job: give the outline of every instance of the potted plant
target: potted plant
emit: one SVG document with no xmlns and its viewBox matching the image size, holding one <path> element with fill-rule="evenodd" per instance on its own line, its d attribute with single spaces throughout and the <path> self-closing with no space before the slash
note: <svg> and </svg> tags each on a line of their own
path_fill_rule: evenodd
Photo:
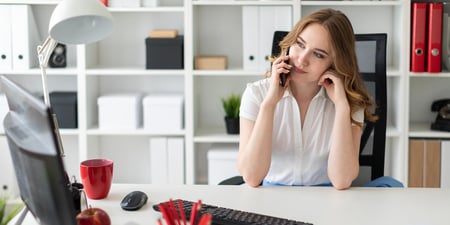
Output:
<svg viewBox="0 0 450 225">
<path fill-rule="evenodd" d="M 23 204 L 22 203 L 18 204 L 8 204 L 8 197 L 5 195 L 1 196 L 0 197 L 0 225 L 5 225 L 9 223 L 11 219 L 15 217 L 22 209 L 23 208 Z"/>
<path fill-rule="evenodd" d="M 241 96 L 236 94 L 232 94 L 225 98 L 222 98 L 222 102 L 225 113 L 225 118 L 226 129 L 228 134 L 239 134 L 239 111 L 241 100 Z"/>
</svg>

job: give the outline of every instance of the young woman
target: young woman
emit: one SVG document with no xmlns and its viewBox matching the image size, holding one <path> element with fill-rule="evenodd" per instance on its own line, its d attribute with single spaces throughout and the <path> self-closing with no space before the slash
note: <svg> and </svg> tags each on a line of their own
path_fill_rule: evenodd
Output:
<svg viewBox="0 0 450 225">
<path fill-rule="evenodd" d="M 246 183 L 251 186 L 268 185 L 331 185 L 338 189 L 348 189 L 359 172 L 359 153 L 360 139 L 364 117 L 372 121 L 377 119 L 370 112 L 373 103 L 364 87 L 359 74 L 355 50 L 355 38 L 351 23 L 342 12 L 331 9 L 324 9 L 315 12 L 301 19 L 287 36 L 279 43 L 282 50 L 281 56 L 273 61 L 270 77 L 248 85 L 242 97 L 240 112 L 240 141 L 238 161 L 238 168 Z M 283 72 L 288 74 L 285 86 L 280 86 L 280 76 Z M 289 48 L 289 56 L 285 55 Z"/>
</svg>

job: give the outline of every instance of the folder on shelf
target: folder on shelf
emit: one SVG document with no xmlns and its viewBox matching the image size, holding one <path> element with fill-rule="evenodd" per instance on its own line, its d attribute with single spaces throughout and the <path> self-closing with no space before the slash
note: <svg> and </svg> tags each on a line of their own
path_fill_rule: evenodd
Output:
<svg viewBox="0 0 450 225">
<path fill-rule="evenodd" d="M 259 27 L 260 33 L 259 35 L 260 39 L 259 45 L 260 55 L 260 59 L 261 59 L 259 67 L 265 71 L 270 70 L 270 64 L 271 66 L 270 57 L 272 56 L 272 52 L 273 36 L 276 31 L 290 31 L 292 28 L 292 12 L 291 7 L 287 6 L 276 6 L 272 7 L 259 7 L 260 9 Z"/>
<path fill-rule="evenodd" d="M 275 6 L 271 7 L 255 6 L 244 6 L 242 11 L 243 31 L 242 30 L 243 38 L 243 65 L 244 69 L 248 70 L 267 71 L 270 67 L 270 63 L 269 59 L 271 55 L 272 40 L 274 32 L 277 30 L 284 30 L 289 31 L 292 27 L 292 9 L 288 6 Z"/>
<path fill-rule="evenodd" d="M 411 139 L 409 143 L 409 178 L 408 187 L 440 187 L 441 171 L 441 144 L 440 140 L 419 140 Z"/>
<path fill-rule="evenodd" d="M 427 3 L 417 2 L 412 2 L 411 25 L 411 51 L 410 68 L 411 72 L 425 72 L 426 40 L 426 23 Z"/>
<path fill-rule="evenodd" d="M 450 22 L 450 18 L 448 13 L 443 13 L 442 24 L 443 24 L 442 37 L 442 56 L 441 61 L 443 70 L 445 68 L 447 71 L 450 70 Z"/>
<path fill-rule="evenodd" d="M 448 140 L 445 140 L 441 141 L 441 188 L 450 188 L 450 141 Z"/>
<path fill-rule="evenodd" d="M 37 47 L 40 43 L 40 38 L 36 23 L 30 5 L 11 5 L 12 9 L 11 14 L 11 24 L 14 24 L 11 30 L 12 38 L 12 54 L 13 56 L 12 61 L 13 69 L 29 69 L 38 65 Z"/>
<path fill-rule="evenodd" d="M 11 44 L 12 46 L 11 37 L 11 29 L 12 25 L 11 20 L 11 6 L 9 5 L 0 5 L 0 69 L 5 69 L 7 70 L 12 69 L 12 51 Z"/>
<path fill-rule="evenodd" d="M 183 184 L 184 182 L 184 138 L 180 137 L 169 137 L 171 138 L 167 138 L 167 149 L 168 171 L 168 183 L 171 184 Z"/>
<path fill-rule="evenodd" d="M 441 72 L 442 43 L 442 24 L 443 8 L 443 4 L 439 2 L 440 3 L 428 3 L 428 34 L 426 64 L 427 72 Z"/>
<path fill-rule="evenodd" d="M 243 34 L 243 68 L 246 70 L 260 70 L 259 65 L 258 52 L 259 28 L 258 23 L 259 17 L 259 11 L 257 6 L 243 6 L 242 8 L 243 18 L 242 16 Z"/>
<path fill-rule="evenodd" d="M 151 184 L 167 184 L 168 165 L 167 164 L 167 138 L 163 137 L 151 137 L 150 140 L 150 152 Z"/>
</svg>

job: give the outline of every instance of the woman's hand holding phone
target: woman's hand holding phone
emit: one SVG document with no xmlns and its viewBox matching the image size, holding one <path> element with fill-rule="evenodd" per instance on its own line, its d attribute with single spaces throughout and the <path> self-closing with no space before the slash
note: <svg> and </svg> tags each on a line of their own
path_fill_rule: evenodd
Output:
<svg viewBox="0 0 450 225">
<path fill-rule="evenodd" d="M 281 84 L 281 76 L 279 76 L 283 73 L 287 75 L 292 67 L 292 66 L 287 63 L 284 62 L 290 58 L 287 56 L 281 56 L 279 57 L 273 61 L 271 70 L 270 81 L 270 85 L 268 93 L 266 96 L 265 101 L 266 101 L 270 104 L 276 104 L 281 98 L 284 94 L 286 87 L 282 87 Z M 286 79 L 286 82 L 288 82 L 288 79 Z"/>
</svg>

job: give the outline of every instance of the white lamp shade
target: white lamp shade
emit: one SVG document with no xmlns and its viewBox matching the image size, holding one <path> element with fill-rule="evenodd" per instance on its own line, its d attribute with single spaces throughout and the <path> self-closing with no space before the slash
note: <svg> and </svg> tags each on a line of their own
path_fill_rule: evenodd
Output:
<svg viewBox="0 0 450 225">
<path fill-rule="evenodd" d="M 111 33 L 113 29 L 113 17 L 103 4 L 98 0 L 62 0 L 56 7 L 52 14 L 49 25 L 49 33 L 52 39 L 64 44 L 86 44 L 98 41 L 98 40 L 102 39 Z"/>
</svg>

